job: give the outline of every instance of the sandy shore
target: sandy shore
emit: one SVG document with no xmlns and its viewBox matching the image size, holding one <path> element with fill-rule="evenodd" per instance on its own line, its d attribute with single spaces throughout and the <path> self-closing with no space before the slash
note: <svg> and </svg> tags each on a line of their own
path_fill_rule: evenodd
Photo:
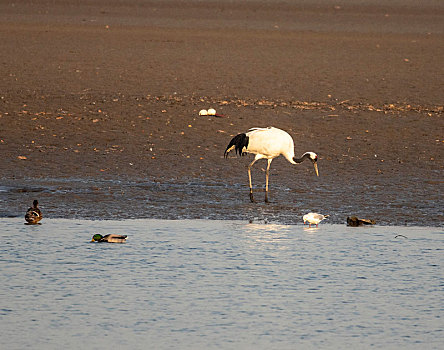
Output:
<svg viewBox="0 0 444 350">
<path fill-rule="evenodd" d="M 339 1 L 335 6 L 323 1 L 279 2 L 89 1 L 43 1 L 0 3 L 0 39 L 2 43 L 0 86 L 0 140 L 1 153 L 0 216 L 22 215 L 34 197 L 39 199 L 46 215 L 52 217 L 125 218 L 129 217 L 263 219 L 289 223 L 301 222 L 302 213 L 312 210 L 331 214 L 331 222 L 342 223 L 349 214 L 372 218 L 383 224 L 443 225 L 443 119 L 444 5 L 431 0 L 419 5 L 412 1 L 402 2 Z M 270 125 L 287 130 L 295 140 L 296 153 L 314 151 L 319 154 L 320 177 L 316 178 L 309 164 L 293 167 L 283 159 L 273 160 L 270 187 L 270 204 L 250 204 L 248 198 L 247 157 L 223 159 L 223 152 L 231 137 L 252 127 Z M 259 192 L 264 184 L 263 164 L 258 164 L 252 177 Z M 213 107 L 225 117 L 199 117 L 198 110 Z"/>
</svg>

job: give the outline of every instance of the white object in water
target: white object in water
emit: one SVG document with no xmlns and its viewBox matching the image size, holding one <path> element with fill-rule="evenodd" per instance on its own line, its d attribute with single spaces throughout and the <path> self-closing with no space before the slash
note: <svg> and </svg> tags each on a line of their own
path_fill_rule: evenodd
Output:
<svg viewBox="0 0 444 350">
<path fill-rule="evenodd" d="M 309 229 L 311 226 L 311 224 L 316 225 L 317 228 L 319 223 L 320 222 L 329 216 L 330 215 L 323 215 L 318 213 L 314 213 L 312 212 L 303 216 L 304 225 L 307 221 L 309 224 Z"/>
</svg>

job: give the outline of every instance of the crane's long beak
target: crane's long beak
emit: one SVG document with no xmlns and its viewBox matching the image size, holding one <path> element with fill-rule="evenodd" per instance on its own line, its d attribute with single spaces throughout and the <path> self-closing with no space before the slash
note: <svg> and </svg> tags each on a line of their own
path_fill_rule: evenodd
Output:
<svg viewBox="0 0 444 350">
<path fill-rule="evenodd" d="M 318 167 L 317 168 L 317 163 L 315 163 L 317 162 L 313 163 L 315 171 L 317 176 L 319 176 Z"/>
</svg>

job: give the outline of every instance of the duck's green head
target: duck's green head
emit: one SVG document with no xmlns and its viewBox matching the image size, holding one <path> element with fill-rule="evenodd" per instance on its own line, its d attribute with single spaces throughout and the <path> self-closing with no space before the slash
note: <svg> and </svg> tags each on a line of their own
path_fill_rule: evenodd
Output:
<svg viewBox="0 0 444 350">
<path fill-rule="evenodd" d="M 99 241 L 104 237 L 100 234 L 94 234 L 92 238 L 92 241 L 91 242 Z"/>
</svg>

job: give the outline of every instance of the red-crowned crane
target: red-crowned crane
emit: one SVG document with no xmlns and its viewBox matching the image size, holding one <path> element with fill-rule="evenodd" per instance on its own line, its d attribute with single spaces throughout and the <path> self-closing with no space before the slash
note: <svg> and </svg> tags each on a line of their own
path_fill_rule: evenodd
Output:
<svg viewBox="0 0 444 350">
<path fill-rule="evenodd" d="M 250 201 L 255 203 L 253 194 L 251 174 L 251 169 L 255 162 L 261 159 L 267 159 L 268 163 L 266 171 L 265 198 L 265 202 L 268 202 L 268 192 L 269 170 L 272 160 L 282 154 L 291 164 L 297 164 L 302 162 L 306 159 L 312 161 L 317 176 L 319 176 L 317 165 L 318 158 L 316 153 L 312 152 L 306 152 L 299 158 L 295 158 L 294 147 L 294 143 L 292 137 L 286 132 L 280 129 L 272 127 L 266 128 L 252 128 L 246 133 L 242 133 L 235 136 L 228 145 L 224 153 L 225 159 L 229 152 L 233 150 L 241 156 L 247 153 L 255 154 L 254 160 L 249 164 L 248 169 L 250 192 Z"/>
</svg>

